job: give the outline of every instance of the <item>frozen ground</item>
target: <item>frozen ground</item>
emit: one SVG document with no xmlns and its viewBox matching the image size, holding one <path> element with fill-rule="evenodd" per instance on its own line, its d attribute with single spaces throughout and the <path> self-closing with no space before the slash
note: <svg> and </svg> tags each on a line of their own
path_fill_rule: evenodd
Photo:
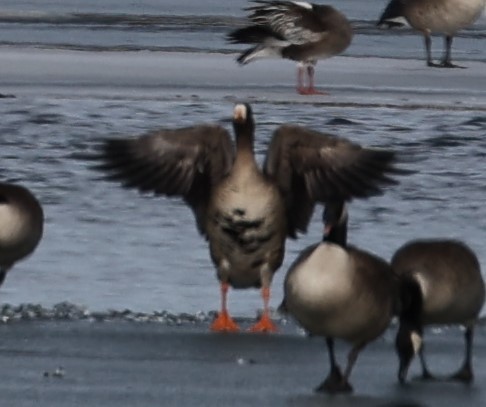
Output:
<svg viewBox="0 0 486 407">
<path fill-rule="evenodd" d="M 470 61 L 466 62 L 468 69 L 434 69 L 425 67 L 424 61 L 400 59 L 336 57 L 318 64 L 315 81 L 321 89 L 330 92 L 329 96 L 299 96 L 293 90 L 295 79 L 295 64 L 289 61 L 275 60 L 258 61 L 245 67 L 237 66 L 232 55 L 210 54 L 129 52 L 97 53 L 72 51 L 5 49 L 0 51 L 0 92 L 4 94 L 31 94 L 44 95 L 61 94 L 74 96 L 85 95 L 106 97 L 127 96 L 146 98 L 191 98 L 257 100 L 272 100 L 282 102 L 407 106 L 411 108 L 429 106 L 453 109 L 474 108 L 486 109 L 486 63 Z"/>
<path fill-rule="evenodd" d="M 325 406 L 342 407 L 430 407 L 457 406 L 480 407 L 486 405 L 485 383 L 486 379 L 484 329 L 480 330 L 475 351 L 476 382 L 472 385 L 444 382 L 427 383 L 413 380 L 413 375 L 418 373 L 418 361 L 411 370 L 412 380 L 405 386 L 398 385 L 396 377 L 397 361 L 393 349 L 393 330 L 364 350 L 357 361 L 352 377 L 355 394 L 334 396 L 315 394 L 312 390 L 323 380 L 328 368 L 327 355 L 322 338 L 306 338 L 290 326 L 283 327 L 284 334 L 272 335 L 239 334 L 229 335 L 210 334 L 205 323 L 170 326 L 166 324 L 115 321 L 109 322 L 48 322 L 32 321 L 12 323 L 0 326 L 0 361 L 2 368 L 0 387 L 3 402 L 15 407 L 120 406 L 134 407 L 167 406 L 205 407 L 282 406 L 309 407 Z M 463 348 L 462 336 L 458 330 L 453 329 L 427 336 L 429 362 L 434 372 L 445 375 L 459 366 Z M 339 360 L 344 360 L 347 347 L 338 346 Z"/>
</svg>

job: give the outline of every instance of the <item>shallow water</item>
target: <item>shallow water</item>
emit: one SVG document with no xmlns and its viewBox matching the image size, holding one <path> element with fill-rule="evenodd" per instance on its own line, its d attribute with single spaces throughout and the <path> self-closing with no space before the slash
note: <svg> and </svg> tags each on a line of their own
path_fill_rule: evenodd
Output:
<svg viewBox="0 0 486 407">
<path fill-rule="evenodd" d="M 1 290 L 1 301 L 8 303 L 38 303 L 48 306 L 66 300 L 93 310 L 126 309 L 148 312 L 155 310 L 192 313 L 216 309 L 219 304 L 219 293 L 206 242 L 198 236 L 191 211 L 179 200 L 142 196 L 100 179 L 85 156 L 94 151 L 100 139 L 121 135 L 136 135 L 158 127 L 177 127 L 199 122 L 218 121 L 228 125 L 233 99 L 211 93 L 211 84 L 182 97 L 164 94 L 164 84 L 155 97 L 141 76 L 135 91 L 125 90 L 120 94 L 114 79 L 122 81 L 134 72 L 114 72 L 91 87 L 97 92 L 88 92 L 82 83 L 63 82 L 48 70 L 19 76 L 23 88 L 12 98 L 2 99 L 0 103 L 2 148 L 0 173 L 3 179 L 22 183 L 33 190 L 44 205 L 46 217 L 45 235 L 35 254 L 13 268 Z M 483 205 L 486 149 L 486 103 L 464 104 L 460 109 L 432 108 L 426 104 L 405 108 L 388 104 L 316 103 L 296 103 L 292 88 L 282 90 L 276 97 L 273 89 L 261 87 L 252 99 L 258 127 L 257 150 L 261 161 L 273 130 L 282 122 L 296 122 L 343 136 L 363 144 L 394 149 L 410 158 L 407 167 L 415 171 L 381 197 L 352 203 L 350 241 L 388 258 L 399 245 L 412 238 L 443 236 L 463 239 L 476 250 L 482 263 L 486 265 L 486 255 L 482 244 L 486 227 L 486 210 Z M 152 50 L 170 57 L 172 50 L 197 50 L 200 54 L 234 52 L 221 39 L 242 15 L 241 10 L 246 1 L 213 1 L 208 2 L 178 2 L 84 1 L 4 2 L 0 16 L 0 50 L 36 47 L 43 54 L 45 48 L 54 48 L 62 54 L 79 48 L 79 55 L 118 55 L 120 49 Z M 361 56 L 402 58 L 411 56 L 421 60 L 420 38 L 414 34 L 397 34 L 374 29 L 371 25 L 383 6 L 380 2 L 343 1 L 340 5 L 363 28 L 348 51 L 349 59 L 359 66 Z M 275 277 L 272 306 L 278 306 L 282 293 L 282 280 L 288 266 L 302 248 L 321 238 L 320 207 L 307 234 L 296 241 L 288 241 L 285 264 Z M 251 317 L 261 305 L 258 290 L 231 292 L 230 309 L 237 314 Z M 484 50 L 476 53 L 477 42 L 486 32 L 483 19 L 476 26 L 464 32 L 458 40 L 467 44 L 458 55 L 463 60 L 484 60 Z M 147 63 L 147 54 L 136 53 L 140 67 Z M 198 60 L 194 59 L 193 70 L 192 82 L 198 78 Z M 61 81 L 63 92 L 53 92 L 51 84 Z M 24 66 L 14 61 L 12 71 L 24 72 Z M 79 72 L 90 72 L 80 57 Z M 414 92 L 427 94 L 427 90 L 415 88 Z M 240 87 L 235 92 L 248 92 L 248 88 Z M 409 71 L 418 76 L 424 70 Z M 292 92 L 285 104 L 286 92 Z"/>
</svg>

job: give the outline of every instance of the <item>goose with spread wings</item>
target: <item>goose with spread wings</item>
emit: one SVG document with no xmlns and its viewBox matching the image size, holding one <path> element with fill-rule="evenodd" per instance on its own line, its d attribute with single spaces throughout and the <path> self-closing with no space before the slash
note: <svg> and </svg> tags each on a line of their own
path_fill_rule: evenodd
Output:
<svg viewBox="0 0 486 407">
<path fill-rule="evenodd" d="M 255 124 L 251 107 L 247 104 L 237 104 L 234 109 L 233 122 L 236 144 L 234 148 L 229 131 L 219 124 L 200 124 L 185 128 L 160 130 L 134 138 L 106 139 L 101 146 L 101 162 L 98 166 L 110 179 L 120 181 L 123 186 L 161 195 L 181 197 L 193 211 L 199 232 L 208 239 L 211 258 L 215 266 L 221 290 L 221 310 L 211 327 L 213 331 L 234 331 L 240 329 L 229 314 L 226 301 L 228 288 L 260 288 L 264 306 L 262 316 L 250 330 L 268 332 L 276 329 L 269 315 L 270 287 L 273 275 L 283 262 L 286 237 L 295 238 L 299 232 L 305 232 L 316 204 L 336 199 L 348 200 L 381 194 L 385 186 L 396 183 L 396 177 L 401 171 L 396 165 L 397 158 L 394 152 L 380 149 L 364 148 L 347 140 L 296 125 L 286 124 L 276 128 L 268 148 L 262 170 L 257 163 L 253 149 Z"/>
<path fill-rule="evenodd" d="M 316 89 L 314 85 L 315 66 L 318 59 L 330 58 L 341 53 L 350 45 L 353 35 L 353 30 L 347 18 L 340 12 L 328 5 L 322 5 L 299 1 L 254 1 L 255 5 L 245 8 L 249 13 L 250 25 L 235 30 L 228 34 L 227 40 L 231 43 L 250 44 L 254 45 L 244 52 L 237 58 L 237 62 L 244 65 L 256 59 L 272 57 L 288 59 L 298 62 L 297 81 L 297 92 L 301 94 L 326 94 Z M 306 86 L 305 81 L 306 73 L 308 81 Z"/>
</svg>

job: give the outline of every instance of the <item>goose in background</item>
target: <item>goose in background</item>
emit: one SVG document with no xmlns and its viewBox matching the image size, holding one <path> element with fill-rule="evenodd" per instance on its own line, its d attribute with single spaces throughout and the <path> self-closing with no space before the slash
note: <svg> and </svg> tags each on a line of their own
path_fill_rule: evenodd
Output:
<svg viewBox="0 0 486 407">
<path fill-rule="evenodd" d="M 252 25 L 232 31 L 228 36 L 228 41 L 232 43 L 249 44 L 254 45 L 242 53 L 237 59 L 238 64 L 244 65 L 256 59 L 271 57 L 288 59 L 298 62 L 297 81 L 297 92 L 304 95 L 319 94 L 326 94 L 317 90 L 314 85 L 315 66 L 318 59 L 330 58 L 341 53 L 350 45 L 353 34 L 352 28 L 346 17 L 331 6 L 314 4 L 302 1 L 254 1 L 255 5 L 244 9 L 250 12 L 249 18 Z M 308 81 L 305 85 L 306 74 Z"/>
<path fill-rule="evenodd" d="M 270 285 L 274 274 L 283 262 L 286 237 L 296 238 L 298 232 L 305 232 L 317 202 L 325 202 L 335 198 L 347 201 L 353 198 L 364 198 L 382 193 L 385 186 L 396 183 L 393 176 L 404 172 L 395 166 L 397 158 L 395 152 L 361 147 L 347 140 L 295 125 L 282 125 L 275 131 L 268 147 L 262 171 L 259 167 L 253 151 L 255 124 L 251 107 L 247 104 L 237 104 L 233 113 L 233 125 L 236 141 L 236 150 L 232 145 L 230 134 L 224 127 L 214 124 L 204 124 L 178 129 L 163 129 L 134 138 L 107 139 L 102 143 L 99 169 L 106 172 L 108 178 L 121 181 L 123 186 L 158 195 L 180 196 L 193 211 L 199 232 L 208 240 L 211 258 L 215 266 L 221 289 L 221 310 L 210 329 L 217 331 L 236 331 L 238 327 L 229 314 L 226 300 L 229 287 L 238 288 L 260 287 L 264 306 L 261 319 L 250 329 L 267 332 L 277 329 L 269 317 Z"/>
<path fill-rule="evenodd" d="M 324 215 L 325 228 L 322 242 L 308 247 L 302 252 L 291 266 L 284 281 L 284 298 L 281 309 L 291 314 L 305 330 L 312 335 L 325 337 L 330 361 L 330 373 L 316 391 L 332 393 L 353 391 L 349 378 L 358 355 L 365 346 L 383 333 L 388 326 L 395 311 L 396 293 L 396 281 L 389 265 L 386 261 L 368 252 L 347 244 L 347 212 L 345 203 L 340 200 L 326 203 Z M 335 358 L 334 343 L 335 337 L 344 340 L 352 345 L 348 358 L 346 369 L 342 372 Z"/>
<path fill-rule="evenodd" d="M 480 17 L 486 6 L 486 0 L 391 0 L 382 14 L 377 24 L 378 26 L 385 25 L 391 26 L 396 25 L 396 21 L 403 18 L 409 23 L 412 28 L 421 32 L 424 36 L 427 66 L 431 67 L 460 68 L 462 67 L 452 63 L 451 56 L 451 49 L 453 38 L 459 31 L 471 25 Z M 435 33 L 444 35 L 445 41 L 445 49 L 443 57 L 440 63 L 434 63 L 431 54 L 431 34 Z"/>
<path fill-rule="evenodd" d="M 416 240 L 403 245 L 393 256 L 391 264 L 400 281 L 400 289 L 401 309 L 399 313 L 399 327 L 396 339 L 396 348 L 399 358 L 398 378 L 402 383 L 406 380 L 407 372 L 415 354 L 419 353 L 423 379 L 433 378 L 426 364 L 423 352 L 423 328 L 428 325 L 443 324 L 462 324 L 465 328 L 465 358 L 462 367 L 450 378 L 468 383 L 473 380 L 472 357 L 473 331 L 485 298 L 485 289 L 478 259 L 472 250 L 462 242 L 453 240 Z"/>
<path fill-rule="evenodd" d="M 31 254 L 37 247 L 42 237 L 44 220 L 43 210 L 37 198 L 26 188 L 20 185 L 2 182 L 0 184 L 0 285 L 4 282 L 7 272 L 19 261 Z"/>
</svg>

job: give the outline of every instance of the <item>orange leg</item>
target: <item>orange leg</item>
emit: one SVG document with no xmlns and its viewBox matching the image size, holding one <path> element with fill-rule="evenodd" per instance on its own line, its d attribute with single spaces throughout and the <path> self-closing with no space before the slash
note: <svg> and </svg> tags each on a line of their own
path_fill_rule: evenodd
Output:
<svg viewBox="0 0 486 407">
<path fill-rule="evenodd" d="M 259 321 L 255 324 L 248 330 L 251 332 L 277 332 L 277 327 L 272 321 L 269 314 L 269 310 L 270 288 L 268 287 L 262 287 L 262 296 L 264 304 L 264 308 L 263 313 Z"/>
<path fill-rule="evenodd" d="M 222 299 L 221 310 L 217 317 L 211 325 L 210 329 L 215 332 L 236 332 L 240 330 L 238 326 L 231 317 L 227 309 L 227 293 L 229 288 L 229 284 L 225 282 L 221 282 L 221 297 Z"/>
</svg>

